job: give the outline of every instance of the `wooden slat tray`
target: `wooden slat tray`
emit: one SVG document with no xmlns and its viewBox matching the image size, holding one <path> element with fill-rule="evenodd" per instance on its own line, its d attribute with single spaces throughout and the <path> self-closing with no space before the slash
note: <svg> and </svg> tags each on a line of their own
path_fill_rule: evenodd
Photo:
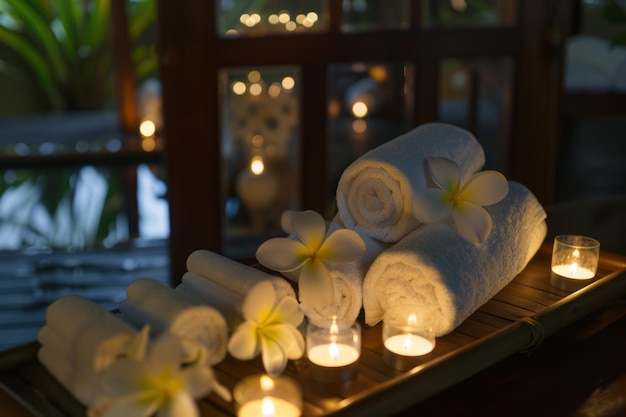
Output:
<svg viewBox="0 0 626 417">
<path fill-rule="evenodd" d="M 576 291 L 558 289 L 550 283 L 551 242 L 546 242 L 526 268 L 513 281 L 451 333 L 438 339 L 436 347 L 425 362 L 406 372 L 398 372 L 385 365 L 382 355 L 381 324 L 371 327 L 363 325 L 362 353 L 356 378 L 342 385 L 322 384 L 310 379 L 307 360 L 291 361 L 284 373 L 300 381 L 304 394 L 303 416 L 338 416 L 389 415 L 399 412 L 432 396 L 515 353 L 534 349 L 546 337 L 618 299 L 626 294 L 626 257 L 602 252 L 596 278 L 588 286 Z M 63 389 L 37 360 L 37 342 L 0 353 L 0 386 L 12 396 L 14 405 L 18 404 L 35 416 L 85 416 L 85 408 Z M 230 356 L 216 367 L 216 373 L 221 383 L 232 390 L 236 383 L 247 376 L 264 372 L 260 359 L 247 362 L 234 360 Z M 203 416 L 235 416 L 234 404 L 226 402 L 213 394 L 198 402 Z"/>
</svg>

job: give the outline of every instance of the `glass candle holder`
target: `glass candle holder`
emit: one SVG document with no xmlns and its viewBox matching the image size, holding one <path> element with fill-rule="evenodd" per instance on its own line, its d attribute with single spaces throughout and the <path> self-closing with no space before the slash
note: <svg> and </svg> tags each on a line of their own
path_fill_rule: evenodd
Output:
<svg viewBox="0 0 626 417">
<path fill-rule="evenodd" d="M 238 417 L 255 417 L 259 416 L 276 417 L 299 417 L 302 413 L 302 392 L 300 387 L 296 381 L 284 376 L 272 377 L 268 375 L 263 374 L 247 377 L 236 385 L 233 392 Z"/>
<path fill-rule="evenodd" d="M 589 237 L 577 235 L 560 235 L 555 237 L 554 241 L 551 265 L 551 280 L 552 284 L 562 289 L 569 290 L 574 290 L 586 285 L 594 278 L 598 267 L 600 243 L 595 239 Z"/>
<path fill-rule="evenodd" d="M 434 349 L 436 343 L 433 328 L 420 314 L 417 306 L 407 305 L 390 307 L 383 316 L 383 326 L 382 337 L 384 346 L 383 359 L 386 364 L 397 370 L 407 370 L 430 359 L 430 354 Z"/>
<path fill-rule="evenodd" d="M 311 375 L 316 381 L 327 383 L 341 383 L 353 378 L 356 374 L 361 351 L 361 328 L 357 322 L 348 325 L 334 320 L 327 326 L 317 326 L 309 323 L 306 332 L 306 346 Z"/>
</svg>

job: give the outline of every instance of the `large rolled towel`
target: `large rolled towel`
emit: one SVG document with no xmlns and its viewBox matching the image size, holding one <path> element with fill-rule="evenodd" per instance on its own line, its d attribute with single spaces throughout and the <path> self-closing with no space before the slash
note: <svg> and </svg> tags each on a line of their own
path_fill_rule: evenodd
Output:
<svg viewBox="0 0 626 417">
<path fill-rule="evenodd" d="M 137 335 L 137 331 L 116 316 L 86 298 L 76 295 L 69 295 L 60 298 L 50 305 L 46 313 L 46 325 L 38 332 L 38 339 L 42 346 L 47 346 L 57 352 L 71 356 L 78 366 L 85 368 L 90 372 L 97 373 L 108 366 L 121 356 L 126 355 Z"/>
<path fill-rule="evenodd" d="M 413 215 L 412 206 L 413 192 L 426 186 L 426 179 L 424 163 L 428 157 L 442 157 L 452 160 L 459 165 L 462 179 L 478 171 L 483 167 L 485 160 L 483 148 L 470 132 L 454 126 L 440 123 L 424 124 L 378 147 L 367 152 L 356 160 L 343 172 L 338 184 L 336 196 L 339 215 L 346 227 L 385 242 L 396 242 L 420 225 Z"/>
<path fill-rule="evenodd" d="M 531 192 L 521 184 L 509 181 L 509 194 L 501 202 L 485 208 L 493 219 L 493 228 L 486 241 L 478 245 L 465 240 L 457 231 L 447 224 L 433 224 L 420 227 L 382 254 L 375 260 L 365 276 L 363 288 L 363 303 L 366 324 L 373 325 L 379 322 L 388 307 L 399 304 L 413 304 L 420 307 L 424 316 L 431 319 L 436 336 L 440 336 L 451 332 L 464 320 L 505 286 L 524 268 L 540 247 L 547 233 L 544 209 Z"/>
<path fill-rule="evenodd" d="M 210 251 L 202 249 L 200 249 L 191 253 L 188 257 L 186 264 L 188 271 L 205 277 L 234 292 L 245 296 L 253 286 L 264 280 L 269 280 L 273 285 L 279 298 L 290 296 L 295 297 L 295 292 L 291 284 L 286 280 L 280 277 L 269 274 L 257 269 Z"/>
<path fill-rule="evenodd" d="M 168 331 L 181 339 L 186 350 L 186 358 L 193 361 L 198 355 L 202 355 L 211 365 L 221 362 L 226 355 L 228 336 L 228 328 L 224 317 L 213 307 L 206 305 L 199 305 L 173 289 L 153 279 L 143 278 L 132 282 L 126 289 L 127 299 L 120 303 L 119 308 L 123 315 L 132 323 L 139 327 L 149 324 L 154 336 L 166 331 Z"/>
<path fill-rule="evenodd" d="M 241 320 L 241 309 L 245 296 L 219 284 L 219 283 L 201 275 L 188 271 L 183 276 L 181 282 L 175 289 L 178 293 L 182 294 L 189 298 L 195 302 L 210 305 L 219 311 L 226 321 L 231 331 Z"/>
</svg>

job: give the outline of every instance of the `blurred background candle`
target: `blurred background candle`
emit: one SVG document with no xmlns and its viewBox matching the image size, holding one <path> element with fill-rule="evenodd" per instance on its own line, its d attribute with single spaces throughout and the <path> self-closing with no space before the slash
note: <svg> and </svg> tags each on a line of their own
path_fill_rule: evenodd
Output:
<svg viewBox="0 0 626 417">
<path fill-rule="evenodd" d="M 594 278 L 598 267 L 600 243 L 595 239 L 589 237 L 577 235 L 560 235 L 555 237 L 553 248 L 551 268 L 551 283 L 562 289 L 573 290 L 581 287 L 587 284 L 590 279 Z"/>
<path fill-rule="evenodd" d="M 408 305 L 402 306 L 394 306 L 387 310 L 383 318 L 383 330 L 382 335 L 384 347 L 383 358 L 386 364 L 398 370 L 404 370 L 409 369 L 428 359 L 427 355 L 432 352 L 435 346 L 435 339 L 433 329 L 419 312 L 418 306 Z"/>
<path fill-rule="evenodd" d="M 307 353 L 312 377 L 322 382 L 334 383 L 346 381 L 355 375 L 361 350 L 361 330 L 358 323 L 346 324 L 333 319 L 329 326 L 318 326 L 308 323 L 306 337 Z"/>
<path fill-rule="evenodd" d="M 264 374 L 251 376 L 243 380 L 235 386 L 233 393 L 236 404 L 238 417 L 299 417 L 302 412 L 302 393 L 300 388 L 296 381 L 283 376 L 273 377 Z"/>
</svg>

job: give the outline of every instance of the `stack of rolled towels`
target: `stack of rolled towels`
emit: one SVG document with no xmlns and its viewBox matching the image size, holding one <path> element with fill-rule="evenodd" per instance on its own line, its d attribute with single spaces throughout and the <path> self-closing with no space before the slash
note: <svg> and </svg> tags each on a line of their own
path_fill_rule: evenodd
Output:
<svg viewBox="0 0 626 417">
<path fill-rule="evenodd" d="M 357 232 L 364 238 L 369 254 L 362 268 L 362 301 L 366 324 L 373 325 L 378 323 L 389 306 L 397 304 L 412 304 L 421 308 L 424 316 L 431 320 L 437 337 L 448 333 L 510 282 L 527 264 L 539 248 L 547 233 L 545 211 L 533 194 L 522 184 L 509 181 L 509 194 L 499 203 L 485 207 L 493 220 L 493 228 L 486 241 L 479 244 L 469 242 L 447 223 L 421 224 L 413 215 L 412 197 L 415 191 L 429 186 L 429 179 L 426 173 L 426 160 L 432 157 L 442 157 L 454 161 L 459 167 L 462 181 L 481 170 L 485 162 L 484 152 L 480 144 L 469 131 L 439 122 L 423 125 L 364 154 L 346 169 L 339 180 L 337 191 L 338 216 L 332 221 Z"/>
</svg>

